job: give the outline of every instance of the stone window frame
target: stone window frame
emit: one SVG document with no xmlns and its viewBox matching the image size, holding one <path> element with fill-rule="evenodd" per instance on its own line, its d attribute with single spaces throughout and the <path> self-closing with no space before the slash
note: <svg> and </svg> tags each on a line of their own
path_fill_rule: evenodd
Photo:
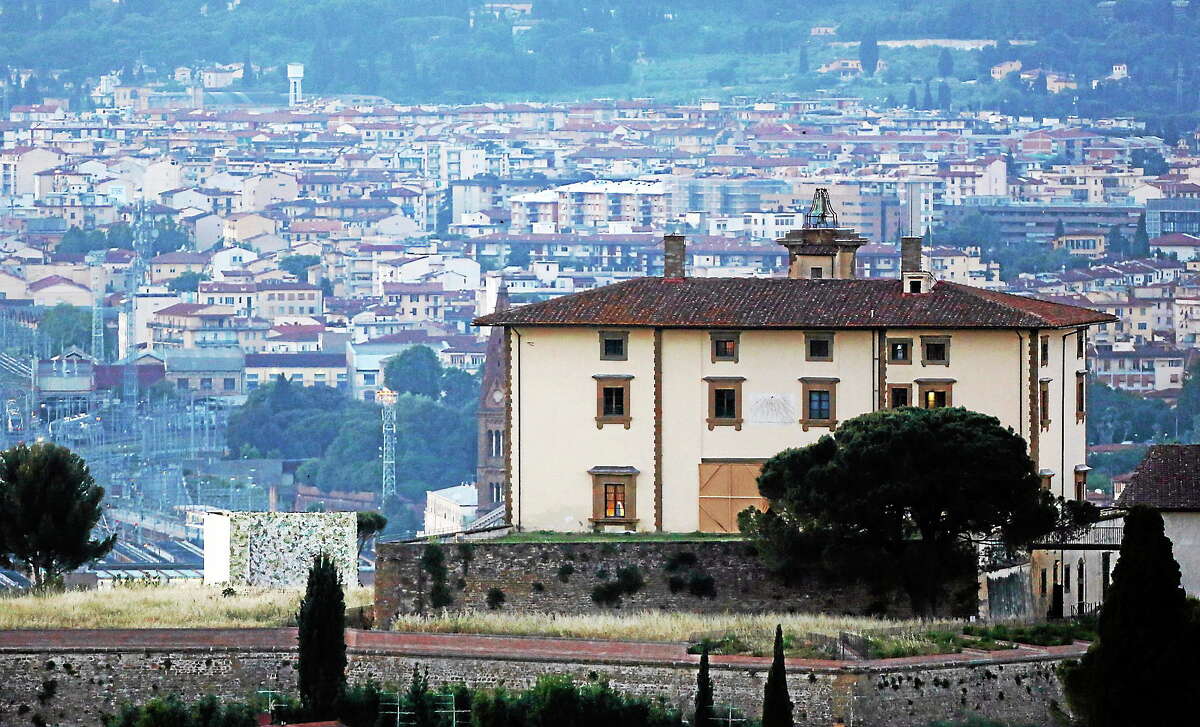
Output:
<svg viewBox="0 0 1200 727">
<path fill-rule="evenodd" d="M 598 331 L 600 360 L 613 361 L 624 361 L 628 360 L 629 350 L 629 331 L 617 330 L 602 330 Z M 622 343 L 622 354 L 618 356 L 606 353 L 606 340 L 620 340 Z"/>
<path fill-rule="evenodd" d="M 1079 330 L 1077 334 L 1077 345 L 1076 356 L 1079 360 L 1085 358 L 1087 338 L 1086 330 Z"/>
<path fill-rule="evenodd" d="M 898 338 L 888 338 L 886 342 L 887 351 L 887 363 L 890 365 L 911 365 L 913 358 L 913 338 L 909 337 L 902 337 Z M 907 344 L 907 357 L 903 359 L 899 359 L 893 358 L 893 346 L 900 344 Z"/>
<path fill-rule="evenodd" d="M 837 427 L 836 390 L 840 379 L 828 377 L 802 377 L 798 380 L 802 383 L 802 417 L 799 422 L 805 432 L 812 428 L 827 428 L 832 431 Z M 811 417 L 810 406 L 810 392 L 824 391 L 829 393 L 829 419 L 815 419 Z"/>
<path fill-rule="evenodd" d="M 719 426 L 732 426 L 736 431 L 740 431 L 744 422 L 743 415 L 743 404 L 742 385 L 745 381 L 745 377 L 729 376 L 710 376 L 703 379 L 708 384 L 707 399 L 707 416 L 706 423 L 710 431 Z M 735 399 L 735 416 L 731 418 L 717 418 L 716 413 L 716 394 L 717 390 L 733 390 Z"/>
<path fill-rule="evenodd" d="M 627 374 L 596 374 L 592 377 L 596 382 L 596 410 L 595 421 L 597 429 L 603 429 L 605 424 L 619 424 L 628 430 L 631 425 L 631 387 L 630 383 L 634 377 Z M 604 407 L 604 393 L 606 388 L 618 388 L 622 390 L 624 415 L 606 415 Z"/>
<path fill-rule="evenodd" d="M 1041 431 L 1047 431 L 1053 422 L 1050 416 L 1050 408 L 1051 398 L 1050 385 L 1052 378 L 1039 378 L 1038 403 L 1039 424 Z"/>
<path fill-rule="evenodd" d="M 909 407 L 913 407 L 914 403 L 912 390 L 913 388 L 912 384 L 887 384 L 887 405 L 889 409 L 899 408 L 895 403 L 893 392 L 897 390 L 905 390 L 907 402 L 904 406 Z"/>
<path fill-rule="evenodd" d="M 930 407 L 926 406 L 927 398 L 927 394 L 941 391 L 945 393 L 945 402 L 944 407 L 948 408 L 954 406 L 953 399 L 953 387 L 956 382 L 956 379 L 917 379 L 915 382 L 918 388 L 918 397 L 919 407 L 927 409 L 940 407 Z"/>
<path fill-rule="evenodd" d="M 710 339 L 710 359 L 712 363 L 725 362 L 738 363 L 740 354 L 740 337 L 741 333 L 738 331 L 710 331 L 709 335 Z M 722 356 L 717 353 L 717 344 L 721 341 L 732 341 L 733 345 L 733 352 L 732 356 Z"/>
<path fill-rule="evenodd" d="M 1089 469 L 1084 466 L 1081 468 L 1077 466 L 1074 471 L 1074 489 L 1075 499 L 1082 501 L 1086 500 L 1087 486 L 1087 477 Z"/>
<path fill-rule="evenodd" d="M 588 473 L 592 479 L 592 515 L 589 519 L 595 529 L 607 525 L 615 525 L 636 526 L 638 520 L 636 512 L 637 492 L 637 476 L 641 473 L 634 466 L 596 466 L 589 469 Z M 620 516 L 608 516 L 606 509 L 606 485 L 616 485 L 624 487 L 624 513 Z"/>
<path fill-rule="evenodd" d="M 831 331 L 804 331 L 805 342 L 804 347 L 806 362 L 832 362 L 834 357 L 835 332 Z M 819 340 L 827 341 L 828 345 L 828 356 L 813 356 L 811 346 L 813 342 Z"/>
<path fill-rule="evenodd" d="M 1046 367 L 1049 365 L 1050 353 L 1050 337 L 1047 335 L 1041 335 L 1039 342 L 1039 367 Z"/>
<path fill-rule="evenodd" d="M 1075 387 L 1076 411 L 1076 422 L 1080 423 L 1086 420 L 1087 410 L 1086 381 L 1086 371 L 1077 371 L 1075 375 L 1076 380 Z"/>
<path fill-rule="evenodd" d="M 920 335 L 921 343 L 921 362 L 922 366 L 949 366 L 951 353 L 951 337 L 948 335 Z M 928 348 L 929 344 L 944 344 L 944 358 L 939 360 L 931 359 L 928 354 Z"/>
</svg>

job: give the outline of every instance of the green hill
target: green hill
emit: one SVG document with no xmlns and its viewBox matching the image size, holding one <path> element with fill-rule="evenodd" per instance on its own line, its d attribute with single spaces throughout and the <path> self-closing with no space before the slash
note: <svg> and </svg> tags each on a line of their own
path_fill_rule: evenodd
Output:
<svg viewBox="0 0 1200 727">
<path fill-rule="evenodd" d="M 1013 40 L 1013 44 L 977 51 L 879 47 L 888 69 L 875 78 L 848 81 L 841 90 L 904 103 L 912 89 L 920 106 L 926 82 L 953 107 L 991 105 L 1025 113 L 1151 113 L 1157 116 L 1192 113 L 1200 98 L 1200 69 L 1179 59 L 1194 58 L 1200 36 L 1200 2 L 1180 9 L 1167 0 L 1053 0 L 843 0 L 783 2 L 776 0 L 532 0 L 532 14 L 522 14 L 522 3 L 486 4 L 462 0 L 23 0 L 0 0 L 0 67 L 35 69 L 32 87 L 13 89 L 9 102 L 55 93 L 81 97 L 85 79 L 118 68 L 126 80 L 137 77 L 144 66 L 163 79 L 177 66 L 248 61 L 261 70 L 243 85 L 284 89 L 282 63 L 299 61 L 307 64 L 306 88 L 315 93 L 377 93 L 398 102 L 473 101 L 510 98 L 559 99 L 652 95 L 668 100 L 693 100 L 698 97 L 839 89 L 839 80 L 814 72 L 821 63 L 840 57 L 857 58 L 858 48 L 833 45 L 808 33 L 813 24 L 837 24 L 835 41 L 941 38 Z M 1043 84 L 995 83 L 986 70 L 995 62 L 1014 59 L 1036 68 L 1078 75 L 1081 89 L 1048 98 Z M 1090 88 L 1090 79 L 1103 78 L 1115 63 L 1128 63 L 1131 80 Z"/>
</svg>

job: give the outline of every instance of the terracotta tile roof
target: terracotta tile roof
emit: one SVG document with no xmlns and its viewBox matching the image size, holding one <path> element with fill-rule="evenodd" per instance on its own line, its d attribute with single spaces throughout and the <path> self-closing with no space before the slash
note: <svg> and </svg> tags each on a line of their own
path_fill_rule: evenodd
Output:
<svg viewBox="0 0 1200 727">
<path fill-rule="evenodd" d="M 1134 505 L 1145 505 L 1162 510 L 1200 511 L 1200 445 L 1171 445 L 1153 445 L 1141 463 L 1132 475 L 1130 481 L 1115 504 L 1119 507 L 1130 507 Z"/>
<path fill-rule="evenodd" d="M 686 327 L 793 328 L 1047 328 L 1116 321 L 1115 317 L 1088 309 L 939 281 L 929 294 L 904 295 L 899 280 L 830 280 L 730 278 L 690 278 L 676 281 L 651 276 L 623 282 L 477 318 L 475 325 L 609 325 Z"/>
</svg>

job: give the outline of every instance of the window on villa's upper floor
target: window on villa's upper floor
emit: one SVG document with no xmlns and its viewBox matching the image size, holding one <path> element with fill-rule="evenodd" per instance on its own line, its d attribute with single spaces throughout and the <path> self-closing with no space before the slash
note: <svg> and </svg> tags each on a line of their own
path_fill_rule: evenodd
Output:
<svg viewBox="0 0 1200 727">
<path fill-rule="evenodd" d="M 834 332 L 805 332 L 805 361 L 832 361 L 833 357 Z"/>
<path fill-rule="evenodd" d="M 950 336 L 921 336 L 922 348 L 922 365 L 949 365 Z"/>
<path fill-rule="evenodd" d="M 711 350 L 711 362 L 724 362 L 738 362 L 740 336 L 738 332 L 724 332 L 710 332 Z"/>
<path fill-rule="evenodd" d="M 599 335 L 601 360 L 628 360 L 628 331 L 600 331 Z"/>
</svg>

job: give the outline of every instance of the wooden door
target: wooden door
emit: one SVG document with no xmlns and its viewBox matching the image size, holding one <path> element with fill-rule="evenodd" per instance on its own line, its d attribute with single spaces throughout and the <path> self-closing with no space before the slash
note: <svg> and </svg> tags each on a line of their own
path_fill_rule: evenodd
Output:
<svg viewBox="0 0 1200 727">
<path fill-rule="evenodd" d="M 738 533 L 737 517 L 740 512 L 752 506 L 765 511 L 768 503 L 759 493 L 756 480 L 762 466 L 762 462 L 702 462 L 699 466 L 699 528 L 701 532 Z"/>
</svg>

